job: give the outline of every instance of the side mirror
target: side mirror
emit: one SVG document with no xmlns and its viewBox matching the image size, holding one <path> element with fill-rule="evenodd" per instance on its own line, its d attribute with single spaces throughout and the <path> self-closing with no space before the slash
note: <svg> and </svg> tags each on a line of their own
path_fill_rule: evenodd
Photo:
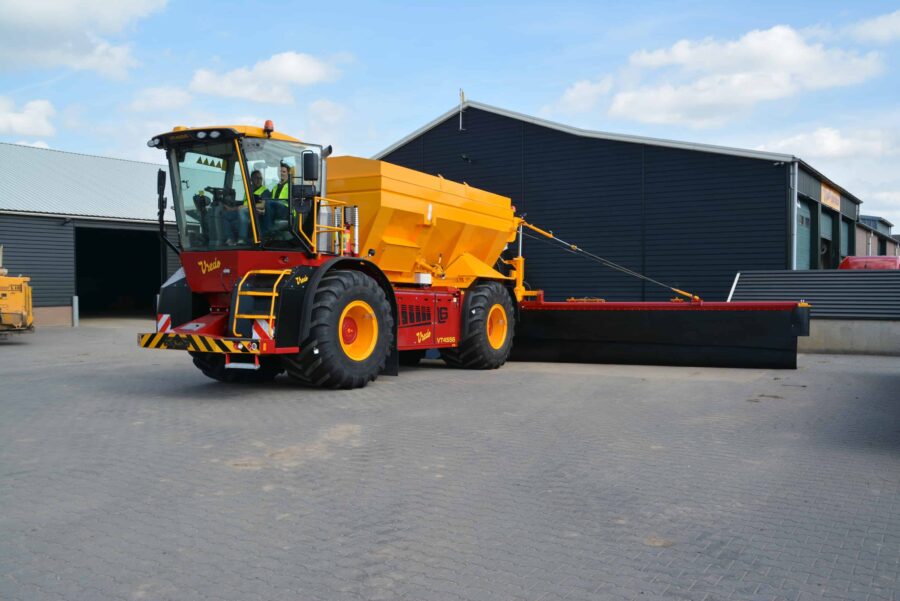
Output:
<svg viewBox="0 0 900 601">
<path fill-rule="evenodd" d="M 314 153 L 308 152 L 303 154 L 302 169 L 303 179 L 310 181 L 317 181 L 319 178 L 319 157 Z"/>
<path fill-rule="evenodd" d="M 166 172 L 161 169 L 158 172 L 157 180 L 158 202 L 158 207 L 160 211 L 164 211 L 166 207 L 167 202 L 165 196 L 164 196 L 166 184 Z"/>
</svg>

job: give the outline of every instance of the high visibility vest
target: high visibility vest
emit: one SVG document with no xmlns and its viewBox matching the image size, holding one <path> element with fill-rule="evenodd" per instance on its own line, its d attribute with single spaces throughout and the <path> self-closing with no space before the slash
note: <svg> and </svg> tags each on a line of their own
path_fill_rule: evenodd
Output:
<svg viewBox="0 0 900 601">
<path fill-rule="evenodd" d="M 288 203 L 290 191 L 289 189 L 290 187 L 288 182 L 283 183 L 285 184 L 280 183 L 276 184 L 272 191 L 272 198 L 288 206 Z"/>
<path fill-rule="evenodd" d="M 252 196 L 255 200 L 262 199 L 265 192 L 269 190 L 263 185 L 252 191 Z"/>
<path fill-rule="evenodd" d="M 254 200 L 261 199 L 263 194 L 268 190 L 264 185 L 252 191 L 251 196 Z M 249 207 L 249 199 L 245 199 L 243 203 L 243 207 Z"/>
</svg>

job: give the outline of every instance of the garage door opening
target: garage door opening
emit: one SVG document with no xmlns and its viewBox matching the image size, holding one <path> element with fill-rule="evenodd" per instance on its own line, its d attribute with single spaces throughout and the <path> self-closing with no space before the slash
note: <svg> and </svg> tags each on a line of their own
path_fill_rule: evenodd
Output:
<svg viewBox="0 0 900 601">
<path fill-rule="evenodd" d="M 155 317 L 155 298 L 159 288 L 159 237 L 154 231 L 78 227 L 75 232 L 76 252 L 76 283 L 80 315 L 87 317 Z"/>
</svg>

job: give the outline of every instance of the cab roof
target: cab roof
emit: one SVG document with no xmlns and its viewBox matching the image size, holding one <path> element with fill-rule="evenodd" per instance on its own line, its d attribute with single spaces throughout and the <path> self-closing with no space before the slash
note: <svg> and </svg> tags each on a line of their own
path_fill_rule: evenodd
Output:
<svg viewBox="0 0 900 601">
<path fill-rule="evenodd" d="M 178 126 L 174 127 L 172 131 L 164 133 L 156 137 L 168 137 L 182 132 L 211 131 L 215 130 L 228 131 L 243 137 L 270 139 L 293 142 L 302 142 L 300 140 L 277 131 L 272 132 L 268 136 L 262 127 L 249 126 L 245 125 L 215 125 L 213 126 L 194 127 Z"/>
</svg>

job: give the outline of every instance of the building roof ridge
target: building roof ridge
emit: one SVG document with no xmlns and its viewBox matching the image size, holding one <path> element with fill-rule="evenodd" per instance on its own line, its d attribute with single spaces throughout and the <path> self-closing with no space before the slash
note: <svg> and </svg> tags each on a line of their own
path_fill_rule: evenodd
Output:
<svg viewBox="0 0 900 601">
<path fill-rule="evenodd" d="M 27 144 L 22 144 L 0 141 L 0 145 L 9 146 L 40 151 L 46 151 L 84 157 L 117 161 L 147 165 L 151 165 L 159 167 L 167 167 L 166 163 L 155 163 L 146 161 L 101 155 L 92 154 L 52 148 L 45 148 L 38 146 L 34 146 Z"/>
</svg>

